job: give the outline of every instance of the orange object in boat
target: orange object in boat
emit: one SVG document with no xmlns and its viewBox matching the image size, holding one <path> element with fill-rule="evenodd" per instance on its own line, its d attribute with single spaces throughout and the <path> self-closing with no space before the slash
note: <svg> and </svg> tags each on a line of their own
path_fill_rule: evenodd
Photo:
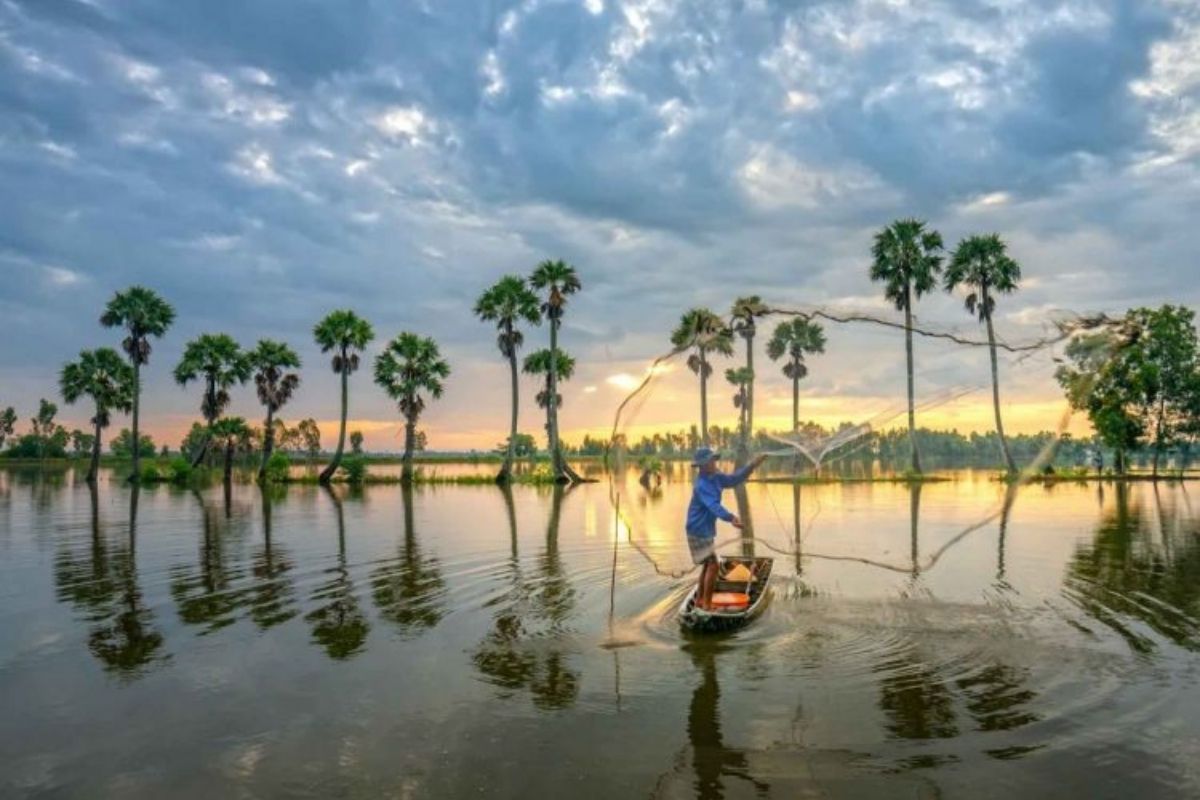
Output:
<svg viewBox="0 0 1200 800">
<path fill-rule="evenodd" d="M 736 592 L 718 592 L 713 594 L 711 599 L 712 607 L 717 610 L 741 610 L 749 606 L 750 602 L 750 598 L 748 594 Z"/>
</svg>

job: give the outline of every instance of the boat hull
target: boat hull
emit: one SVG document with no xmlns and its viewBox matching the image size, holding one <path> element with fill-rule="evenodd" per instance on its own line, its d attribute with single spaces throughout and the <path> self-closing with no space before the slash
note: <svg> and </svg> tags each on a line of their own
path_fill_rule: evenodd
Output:
<svg viewBox="0 0 1200 800">
<path fill-rule="evenodd" d="M 768 601 L 771 572 L 774 559 L 724 556 L 719 558 L 719 575 L 724 575 L 737 564 L 744 564 L 752 570 L 755 580 L 748 584 L 729 582 L 719 578 L 716 587 L 716 592 L 729 591 L 744 592 L 749 595 L 750 602 L 743 610 L 703 610 L 696 607 L 695 603 L 699 588 L 694 586 L 684 599 L 679 610 L 680 625 L 686 630 L 699 633 L 717 633 L 735 630 L 748 624 L 760 614 Z"/>
</svg>

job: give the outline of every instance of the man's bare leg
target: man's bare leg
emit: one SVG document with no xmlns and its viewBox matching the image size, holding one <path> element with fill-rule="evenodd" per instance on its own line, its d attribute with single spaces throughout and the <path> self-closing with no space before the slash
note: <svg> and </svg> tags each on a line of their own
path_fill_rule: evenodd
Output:
<svg viewBox="0 0 1200 800">
<path fill-rule="evenodd" d="M 700 590 L 699 604 L 702 610 L 711 610 L 711 602 L 718 574 L 718 566 L 715 558 L 711 558 L 705 561 L 700 578 Z"/>
</svg>

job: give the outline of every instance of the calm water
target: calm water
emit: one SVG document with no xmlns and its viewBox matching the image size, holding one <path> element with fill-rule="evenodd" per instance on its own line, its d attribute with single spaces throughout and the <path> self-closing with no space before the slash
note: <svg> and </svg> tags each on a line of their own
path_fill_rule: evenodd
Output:
<svg viewBox="0 0 1200 800">
<path fill-rule="evenodd" d="M 264 494 L 250 484 L 193 491 L 163 486 L 139 491 L 103 482 L 95 494 L 72 474 L 0 473 L 0 797 L 970 797 L 1195 797 L 1200 787 L 1200 512 L 1183 484 L 1030 486 L 1010 496 L 981 473 L 915 489 L 900 485 L 750 486 L 745 498 L 759 542 L 731 542 L 725 550 L 777 556 L 772 602 L 761 620 L 739 634 L 712 639 L 682 636 L 673 612 L 691 580 L 670 575 L 689 566 L 679 530 L 689 486 L 678 468 L 653 494 L 628 478 L 618 492 L 629 526 L 616 525 L 606 482 L 562 492 L 538 489 L 372 487 L 360 493 L 301 486 Z"/>
</svg>

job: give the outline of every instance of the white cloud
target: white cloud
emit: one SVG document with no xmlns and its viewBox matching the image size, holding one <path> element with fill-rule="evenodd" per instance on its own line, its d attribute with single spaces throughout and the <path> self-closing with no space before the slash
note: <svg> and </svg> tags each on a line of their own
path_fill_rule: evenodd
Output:
<svg viewBox="0 0 1200 800">
<path fill-rule="evenodd" d="M 65 287 L 75 285 L 80 283 L 85 279 L 82 275 L 74 271 L 62 267 L 54 266 L 44 266 L 43 269 L 50 284 L 57 287 Z"/>
<path fill-rule="evenodd" d="M 272 154 L 261 145 L 254 143 L 245 146 L 236 153 L 234 158 L 227 166 L 234 174 L 250 182 L 262 185 L 280 185 L 285 183 L 284 178 L 275 170 Z"/>
<path fill-rule="evenodd" d="M 391 138 L 399 138 L 406 139 L 411 143 L 420 144 L 424 136 L 435 131 L 436 127 L 434 121 L 429 119 L 421 108 L 415 106 L 393 106 L 373 120 L 374 127 L 383 134 Z"/>
</svg>

